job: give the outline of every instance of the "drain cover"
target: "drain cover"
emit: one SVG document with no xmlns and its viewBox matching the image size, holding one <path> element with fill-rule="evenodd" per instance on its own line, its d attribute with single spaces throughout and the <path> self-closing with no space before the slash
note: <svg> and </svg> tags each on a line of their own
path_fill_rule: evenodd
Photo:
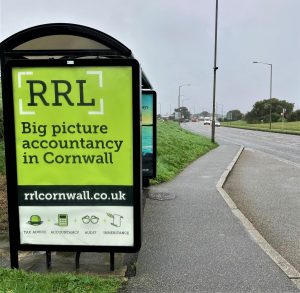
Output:
<svg viewBox="0 0 300 293">
<path fill-rule="evenodd" d="M 161 200 L 159 201 L 170 200 L 175 199 L 175 195 L 173 194 L 172 194 L 165 192 L 157 192 L 155 193 L 150 193 L 148 196 L 148 198 L 155 200 Z"/>
</svg>

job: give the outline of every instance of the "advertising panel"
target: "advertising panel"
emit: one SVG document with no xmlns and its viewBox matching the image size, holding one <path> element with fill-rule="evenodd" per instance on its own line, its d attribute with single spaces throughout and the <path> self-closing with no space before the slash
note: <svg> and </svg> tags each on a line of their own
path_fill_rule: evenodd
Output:
<svg viewBox="0 0 300 293">
<path fill-rule="evenodd" d="M 156 92 L 152 90 L 143 90 L 142 93 L 142 167 L 143 177 L 148 178 L 155 178 L 156 174 Z"/>
<path fill-rule="evenodd" d="M 113 247 L 137 249 L 140 244 L 140 161 L 139 122 L 140 69 L 137 60 L 129 60 L 21 61 L 8 62 L 12 87 L 11 98 L 7 101 L 6 110 L 13 108 L 14 142 L 13 148 L 16 162 L 16 186 L 17 195 L 20 245 L 49 245 Z"/>
</svg>

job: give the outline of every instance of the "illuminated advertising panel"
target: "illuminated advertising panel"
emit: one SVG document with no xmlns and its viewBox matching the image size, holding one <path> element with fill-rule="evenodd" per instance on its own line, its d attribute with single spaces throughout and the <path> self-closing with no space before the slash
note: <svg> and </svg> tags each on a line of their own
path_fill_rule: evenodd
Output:
<svg viewBox="0 0 300 293">
<path fill-rule="evenodd" d="M 6 139 L 10 139 L 11 159 L 15 161 L 15 169 L 11 166 L 8 176 L 15 176 L 17 194 L 8 194 L 17 197 L 19 230 L 19 245 L 23 245 L 79 247 L 118 248 L 125 251 L 136 251 L 140 245 L 140 161 L 139 122 L 140 69 L 137 60 L 121 60 L 32 61 L 12 61 L 8 63 L 8 73 L 12 87 L 9 95 L 4 98 L 5 111 L 13 111 L 13 139 L 6 130 Z"/>
<path fill-rule="evenodd" d="M 143 90 L 142 93 L 142 167 L 143 177 L 148 178 L 155 178 L 156 174 L 156 92 L 152 90 Z"/>
</svg>

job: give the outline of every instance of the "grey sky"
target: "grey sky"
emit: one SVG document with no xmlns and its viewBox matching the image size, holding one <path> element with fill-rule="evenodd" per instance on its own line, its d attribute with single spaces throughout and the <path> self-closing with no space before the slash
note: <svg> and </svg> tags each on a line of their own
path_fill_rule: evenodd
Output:
<svg viewBox="0 0 300 293">
<path fill-rule="evenodd" d="M 132 50 L 158 94 L 158 112 L 165 114 L 177 107 L 178 86 L 185 83 L 190 83 L 191 87 L 182 87 L 183 104 L 193 111 L 212 110 L 214 28 L 215 0 L 125 0 L 83 0 L 0 0 L 0 41 L 23 29 L 40 24 L 56 22 L 68 22 L 89 26 L 104 32 L 117 39 Z M 259 61 L 273 64 L 273 97 L 284 99 L 295 104 L 295 108 L 300 108 L 300 76 L 299 71 L 300 33 L 300 0 L 219 0 L 218 62 L 216 103 L 218 113 L 239 109 L 244 113 L 250 110 L 256 100 L 269 98 L 269 85 L 270 67 L 262 64 L 253 64 L 252 61 Z"/>
</svg>

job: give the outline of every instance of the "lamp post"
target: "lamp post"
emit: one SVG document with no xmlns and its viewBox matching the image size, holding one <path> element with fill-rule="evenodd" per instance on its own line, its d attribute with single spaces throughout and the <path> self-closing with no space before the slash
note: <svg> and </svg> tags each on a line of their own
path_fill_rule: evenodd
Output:
<svg viewBox="0 0 300 293">
<path fill-rule="evenodd" d="M 178 100 L 178 124 L 180 125 L 181 116 L 180 105 L 181 87 L 185 86 L 189 86 L 191 85 L 187 83 L 185 84 L 179 85 L 179 89 Z"/>
<path fill-rule="evenodd" d="M 216 115 L 220 114 L 220 110 L 221 112 L 221 117 L 223 120 L 223 107 L 224 105 L 220 103 L 216 103 Z M 219 109 L 220 107 L 221 109 L 222 110 Z"/>
<path fill-rule="evenodd" d="M 211 140 L 214 144 L 215 140 L 215 109 L 216 91 L 216 73 L 218 69 L 217 64 L 217 38 L 218 20 L 218 0 L 216 0 L 215 19 L 215 36 L 214 55 L 214 72 L 213 91 L 213 98 L 212 117 L 212 125 Z"/>
<path fill-rule="evenodd" d="M 269 118 L 269 129 L 270 129 L 273 127 L 271 126 L 272 122 L 272 64 L 263 62 L 254 61 L 253 63 L 256 64 L 264 64 L 270 66 L 270 98 L 269 96 L 270 101 Z"/>
</svg>

